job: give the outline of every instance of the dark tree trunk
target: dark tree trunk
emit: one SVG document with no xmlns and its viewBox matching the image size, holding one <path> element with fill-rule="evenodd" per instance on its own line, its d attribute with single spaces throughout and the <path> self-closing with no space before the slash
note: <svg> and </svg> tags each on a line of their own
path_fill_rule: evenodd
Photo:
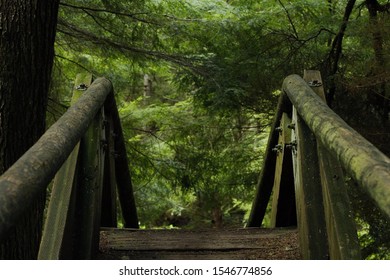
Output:
<svg viewBox="0 0 390 280">
<path fill-rule="evenodd" d="M 0 0 L 0 175 L 6 170 L 31 146 L 35 143 L 45 130 L 45 118 L 47 98 L 54 52 L 54 42 L 59 0 Z M 14 236 L 13 240 L 18 240 L 19 249 L 15 248 L 16 244 L 9 240 L 2 242 L 0 249 L 0 258 L 35 258 L 37 248 L 33 248 L 39 240 L 39 236 L 30 236 L 40 234 L 39 228 L 30 228 L 40 226 L 41 222 L 35 218 L 42 216 L 42 212 L 44 200 L 44 193 L 42 197 L 31 203 L 33 208 L 29 213 L 34 213 L 35 219 L 31 220 L 27 215 L 23 220 L 31 222 L 19 228 L 9 235 L 20 234 L 24 236 Z M 36 238 L 32 243 L 31 238 Z M 26 246 L 31 248 L 24 250 Z"/>
<path fill-rule="evenodd" d="M 377 75 L 380 77 L 386 74 L 387 69 L 386 52 L 384 46 L 384 40 L 382 32 L 382 23 L 378 15 L 379 12 L 388 12 L 390 8 L 390 5 L 380 5 L 377 0 L 366 0 L 366 6 L 368 10 L 369 14 L 370 24 L 370 31 L 371 31 L 376 64 L 374 69 L 372 73 L 375 77 Z M 390 106 L 389 95 L 386 91 L 386 83 L 384 80 L 383 82 L 379 82 L 378 86 L 379 94 L 373 94 L 373 97 L 370 98 L 374 104 L 378 109 L 384 123 L 385 125 L 389 118 Z"/>
<path fill-rule="evenodd" d="M 350 16 L 352 13 L 356 0 L 349 0 L 347 3 L 344 14 L 342 23 L 340 27 L 339 31 L 332 41 L 331 48 L 328 57 L 325 62 L 325 64 L 322 70 L 324 74 L 326 81 L 327 79 L 329 84 L 328 86 L 328 90 L 326 98 L 327 98 L 327 103 L 332 106 L 336 88 L 335 84 L 333 80 L 335 74 L 338 72 L 339 62 L 342 52 L 343 40 L 348 24 Z"/>
</svg>

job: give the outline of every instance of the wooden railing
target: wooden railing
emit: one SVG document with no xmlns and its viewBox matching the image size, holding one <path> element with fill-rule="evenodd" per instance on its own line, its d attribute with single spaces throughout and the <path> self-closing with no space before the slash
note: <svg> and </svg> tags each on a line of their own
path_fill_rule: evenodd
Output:
<svg viewBox="0 0 390 280">
<path fill-rule="evenodd" d="M 138 228 L 138 221 L 122 130 L 111 83 L 106 78 L 98 78 L 93 83 L 91 74 L 80 74 L 76 79 L 71 107 L 40 139 L 37 143 L 0 177 L 0 258 L 79 259 L 91 259 L 98 248 L 100 226 L 116 227 L 118 209 L 116 202 L 118 197 L 125 227 Z M 318 71 L 305 71 L 304 80 L 295 74 L 285 79 L 268 143 L 265 159 L 248 225 L 260 228 L 272 195 L 271 227 L 298 226 L 301 254 L 306 259 L 360 259 L 360 250 L 353 215 L 349 202 L 344 180 L 344 171 L 356 181 L 367 192 L 383 211 L 390 217 L 390 160 L 343 121 L 325 103 L 321 77 Z M 45 192 L 52 181 L 51 194 L 42 235 L 40 222 L 44 207 Z"/>
<path fill-rule="evenodd" d="M 321 77 L 319 71 L 305 71 L 304 79 L 292 74 L 284 80 L 282 93 L 272 127 L 262 171 L 260 176 L 256 194 L 248 224 L 249 227 L 261 227 L 272 192 L 272 203 L 271 226 L 298 226 L 300 247 L 303 258 L 308 259 L 357 259 L 361 257 L 354 219 L 348 198 L 343 172 L 345 172 L 367 192 L 383 212 L 390 218 L 390 159 L 349 126 L 326 105 Z"/>
<path fill-rule="evenodd" d="M 98 78 L 92 84 L 92 74 L 79 74 L 76 79 L 71 107 L 15 164 L 0 177 L 0 220 L 0 258 L 25 258 L 26 254 L 20 254 L 25 248 L 14 248 L 18 241 L 12 241 L 14 231 L 25 232 L 25 239 L 31 238 L 31 232 L 26 223 L 37 214 L 32 212 L 37 201 L 41 200 L 54 177 L 41 244 L 34 244 L 28 249 L 37 253 L 39 259 L 90 259 L 98 248 L 100 226 L 117 227 L 117 190 L 125 227 L 138 228 L 138 221 L 122 130 L 114 97 L 112 83 L 104 78 Z M 37 254 L 31 253 L 28 258 L 35 258 Z"/>
</svg>

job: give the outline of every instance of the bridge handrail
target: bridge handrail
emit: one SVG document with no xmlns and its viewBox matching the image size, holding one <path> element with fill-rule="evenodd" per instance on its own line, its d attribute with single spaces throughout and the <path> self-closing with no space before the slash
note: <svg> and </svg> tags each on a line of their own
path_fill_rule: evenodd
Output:
<svg viewBox="0 0 390 280">
<path fill-rule="evenodd" d="M 0 241 L 5 238 L 9 229 L 16 225 L 22 215 L 40 193 L 44 192 L 46 188 L 58 170 L 70 154 L 77 143 L 86 131 L 95 115 L 103 105 L 109 93 L 113 91 L 111 82 L 104 78 L 98 78 L 88 89 L 82 96 L 77 103 L 70 107 L 66 113 L 54 124 L 53 124 L 35 144 L 13 165 L 0 177 Z"/>
<path fill-rule="evenodd" d="M 319 141 L 340 161 L 342 165 L 353 178 L 372 198 L 383 211 L 390 217 L 390 159 L 346 123 L 317 96 L 309 85 L 299 75 L 290 75 L 283 81 L 283 90 L 297 110 L 300 115 Z"/>
<path fill-rule="evenodd" d="M 257 191 L 247 225 L 251 227 L 262 227 L 272 197 L 270 227 L 282 227 L 297 226 L 302 257 L 306 259 L 361 259 L 361 251 L 352 210 L 350 205 L 344 173 L 351 177 L 376 203 L 386 216 L 390 218 L 390 159 L 353 129 L 326 105 L 321 75 L 319 71 L 305 70 L 303 79 L 297 75 L 290 75 L 284 80 L 278 105 L 271 130 L 257 187 Z"/>
</svg>

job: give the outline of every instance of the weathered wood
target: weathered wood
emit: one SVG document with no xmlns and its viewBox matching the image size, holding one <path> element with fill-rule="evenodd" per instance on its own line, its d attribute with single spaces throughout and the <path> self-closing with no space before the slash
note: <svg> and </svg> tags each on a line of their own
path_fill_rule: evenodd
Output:
<svg viewBox="0 0 390 280">
<path fill-rule="evenodd" d="M 318 150 L 320 161 L 321 178 L 323 189 L 323 196 L 325 211 L 325 218 L 327 226 L 327 232 L 330 257 L 332 259 L 343 259 L 347 260 L 354 259 L 361 259 L 360 247 L 357 234 L 356 225 L 354 221 L 354 217 L 350 206 L 349 201 L 342 175 L 341 165 L 337 163 L 337 160 L 333 157 L 322 147 Z"/>
<path fill-rule="evenodd" d="M 373 199 L 382 210 L 390 217 L 390 159 L 364 138 L 347 124 L 324 103 L 313 91 L 303 79 L 296 75 L 291 75 L 284 80 L 283 85 L 283 89 L 286 93 L 304 121 L 314 133 L 316 137 L 341 163 L 346 170 L 354 179 Z"/>
<path fill-rule="evenodd" d="M 74 149 L 71 153 L 66 161 L 59 170 L 55 176 L 51 193 L 50 202 L 48 207 L 46 220 L 38 256 L 38 259 L 45 260 L 52 259 L 60 259 L 61 255 L 61 250 L 64 245 L 64 239 L 72 237 L 70 236 L 65 236 L 65 230 L 67 221 L 69 221 L 69 209 L 71 202 L 71 196 L 73 188 L 77 162 L 79 151 L 79 143 L 77 143 Z M 84 91 L 76 89 L 76 86 L 82 84 L 89 88 L 92 82 L 92 74 L 85 73 L 77 75 L 73 89 L 71 105 L 75 104 Z"/>
<path fill-rule="evenodd" d="M 101 197 L 103 168 L 102 170 L 103 161 L 101 153 L 101 138 L 102 116 L 98 113 L 88 129 L 85 135 L 80 142 L 80 166 L 76 189 L 77 190 L 76 217 L 77 228 L 74 229 L 74 234 L 77 238 L 76 253 L 74 257 L 80 259 L 90 259 L 94 252 L 97 246 L 96 239 L 98 226 L 100 226 L 100 215 Z M 99 224 L 97 224 L 97 216 L 99 216 Z"/>
<path fill-rule="evenodd" d="M 144 89 L 144 97 L 148 98 L 151 97 L 153 92 L 152 87 L 152 80 L 148 74 L 145 74 L 144 77 L 143 81 Z"/>
<path fill-rule="evenodd" d="M 166 259 L 174 257 L 181 259 L 226 259 L 230 258 L 253 259 L 300 259 L 296 229 L 268 229 L 248 228 L 246 229 L 214 230 L 136 230 L 110 229 L 104 229 L 101 233 L 100 253 L 97 257 L 101 259 L 124 258 L 135 258 L 144 259 L 152 257 L 156 259 Z"/>
<path fill-rule="evenodd" d="M 115 173 L 118 189 L 118 194 L 124 222 L 124 226 L 127 228 L 139 228 L 137 210 L 133 190 L 126 149 L 121 123 L 113 92 L 108 97 L 105 106 L 106 115 L 112 118 L 113 130 L 115 135 L 114 139 L 115 153 Z"/>
<path fill-rule="evenodd" d="M 295 191 L 299 237 L 301 253 L 304 259 L 328 259 L 329 256 L 324 215 L 322 193 L 316 143 L 314 136 L 306 125 L 293 107 L 293 121 L 295 127 L 292 133 L 294 139 L 297 143 L 297 147 L 293 162 L 294 166 Z"/>
<path fill-rule="evenodd" d="M 278 147 L 274 148 L 277 155 L 274 184 L 273 189 L 272 197 L 271 220 L 270 227 L 277 227 L 296 226 L 297 222 L 296 217 L 295 196 L 294 183 L 294 178 L 292 162 L 292 155 L 291 151 L 294 147 L 291 142 L 291 130 L 289 127 L 291 120 L 286 113 L 283 113 L 278 129 L 279 133 Z"/>
<path fill-rule="evenodd" d="M 153 251 L 110 251 L 103 254 L 99 254 L 97 257 L 98 260 L 212 260 L 210 261 L 217 260 L 300 260 L 299 251 L 294 249 L 291 249 L 287 247 L 287 249 L 283 248 L 278 249 L 276 248 L 269 249 L 265 248 L 261 249 L 237 249 L 215 250 L 189 250 L 185 251 L 181 250 L 175 251 L 171 250 Z"/>
<path fill-rule="evenodd" d="M 43 192 L 58 170 L 67 158 L 79 140 L 85 132 L 94 117 L 103 104 L 109 92 L 112 92 L 112 85 L 107 79 L 99 78 L 92 84 L 78 102 L 69 108 L 69 109 L 56 123 L 52 125 L 42 137 L 10 168 L 0 177 L 0 240 L 7 236 L 8 230 L 18 223 L 19 219 L 37 197 Z"/>
<path fill-rule="evenodd" d="M 113 122 L 111 117 L 107 116 L 105 127 L 106 127 L 106 153 L 104 167 L 105 165 L 104 178 L 103 190 L 102 199 L 102 209 L 103 209 L 101 217 L 101 226 L 106 227 L 117 227 L 117 191 L 116 193 L 117 186 L 115 172 L 115 152 L 114 139 Z"/>
<path fill-rule="evenodd" d="M 338 161 L 325 148 L 321 143 L 317 142 L 318 157 L 320 166 L 322 190 L 324 203 L 325 217 L 327 227 L 327 231 L 330 259 L 360 259 L 361 257 L 356 227 L 345 184 L 343 171 Z M 317 86 L 312 88 L 315 93 L 326 103 L 324 88 L 322 85 L 322 78 L 319 71 L 309 70 L 305 70 L 304 79 L 307 82 L 317 81 Z"/>
<path fill-rule="evenodd" d="M 271 150 L 276 146 L 278 142 L 278 134 L 275 129 L 279 124 L 283 112 L 291 113 L 291 104 L 286 96 L 282 94 L 279 99 L 275 115 L 268 140 L 267 146 L 264 158 L 262 169 L 260 173 L 259 180 L 257 185 L 255 198 L 252 204 L 251 212 L 248 220 L 247 227 L 260 227 L 264 218 L 266 211 L 267 206 L 271 195 L 273 186 L 275 174 L 276 158 L 276 154 Z"/>
</svg>

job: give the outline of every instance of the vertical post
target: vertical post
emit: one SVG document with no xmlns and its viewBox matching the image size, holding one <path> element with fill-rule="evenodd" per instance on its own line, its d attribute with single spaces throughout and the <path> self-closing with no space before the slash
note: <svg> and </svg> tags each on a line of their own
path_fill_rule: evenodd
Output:
<svg viewBox="0 0 390 280">
<path fill-rule="evenodd" d="M 343 171 L 338 160 L 329 153 L 321 143 L 318 143 L 318 155 L 320 167 L 320 171 L 323 197 L 324 199 L 325 217 L 327 228 L 330 258 L 333 259 L 361 259 L 360 248 L 357 235 L 356 227 L 345 184 Z M 311 89 L 326 102 L 324 91 L 322 84 L 322 78 L 319 71 L 305 70 L 304 78 L 309 84 L 314 85 Z"/>
<path fill-rule="evenodd" d="M 102 141 L 104 141 L 103 124 L 103 112 L 99 111 L 92 122 L 85 135 L 80 142 L 80 165 L 76 188 L 77 190 L 76 217 L 78 221 L 75 230 L 78 237 L 76 258 L 83 259 L 90 259 L 98 248 L 100 227 L 101 201 L 101 195 L 103 182 L 104 164 L 104 153 L 102 145 Z"/>
<path fill-rule="evenodd" d="M 113 121 L 111 116 L 106 116 L 106 151 L 104 167 L 105 167 L 104 174 L 104 179 L 102 199 L 102 209 L 104 209 L 101 216 L 101 226 L 106 227 L 117 227 L 117 193 L 116 191 L 117 185 L 115 173 L 115 153 L 114 138 Z"/>
<path fill-rule="evenodd" d="M 127 228 L 139 228 L 137 211 L 129 168 L 123 132 L 113 92 L 107 98 L 105 105 L 105 113 L 112 119 L 113 131 L 115 135 L 114 139 L 115 155 L 115 174 L 116 178 L 118 195 L 124 221 L 124 226 Z"/>
<path fill-rule="evenodd" d="M 257 186 L 256 193 L 252 206 L 249 219 L 246 227 L 261 227 L 266 211 L 267 206 L 271 196 L 275 174 L 276 158 L 276 154 L 272 150 L 278 142 L 278 135 L 275 129 L 279 124 L 283 112 L 291 113 L 291 104 L 285 94 L 281 94 L 279 98 L 278 103 L 270 133 L 268 140 L 267 146 L 264 159 L 262 168 Z"/>
<path fill-rule="evenodd" d="M 294 149 L 294 143 L 291 142 L 291 130 L 289 127 L 291 120 L 286 113 L 283 113 L 278 129 L 279 135 L 279 140 L 277 145 L 274 149 L 274 151 L 277 155 L 272 198 L 271 227 L 283 227 L 296 225 L 296 211 L 295 202 L 294 179 L 292 163 L 292 155 L 291 150 Z"/>
<path fill-rule="evenodd" d="M 152 96 L 152 81 L 149 75 L 147 74 L 145 74 L 144 77 L 144 97 L 148 98 Z"/>
<path fill-rule="evenodd" d="M 329 254 L 328 250 L 326 226 L 324 215 L 323 201 L 318 158 L 317 153 L 317 143 L 313 134 L 298 114 L 295 108 L 293 108 L 293 122 L 295 125 L 292 135 L 293 140 L 297 141 L 297 152 L 294 158 L 295 189 L 299 237 L 301 252 L 304 259 L 329 259 Z"/>
<path fill-rule="evenodd" d="M 76 171 L 77 162 L 79 154 L 79 142 L 66 161 L 59 170 L 55 176 L 52 188 L 51 196 L 44 228 L 43 235 L 38 256 L 38 259 L 44 260 L 66 258 L 72 258 L 72 242 L 72 230 L 74 207 L 75 194 L 72 195 Z M 76 76 L 72 97 L 71 106 L 78 100 L 85 89 L 91 85 L 92 81 L 92 74 L 88 73 L 83 73 Z"/>
</svg>

